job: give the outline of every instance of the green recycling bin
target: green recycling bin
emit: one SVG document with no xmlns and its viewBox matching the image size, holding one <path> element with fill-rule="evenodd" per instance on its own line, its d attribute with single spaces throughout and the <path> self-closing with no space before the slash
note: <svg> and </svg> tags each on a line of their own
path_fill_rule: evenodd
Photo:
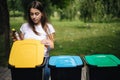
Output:
<svg viewBox="0 0 120 80">
<path fill-rule="evenodd" d="M 84 57 L 85 63 L 86 61 L 87 69 L 87 80 L 120 80 L 120 62 L 119 57 L 118 59 L 115 55 L 107 54 L 96 54 L 94 55 L 88 55 Z"/>
<path fill-rule="evenodd" d="M 83 65 L 82 59 L 78 56 L 72 56 L 62 55 L 64 56 L 60 55 L 62 56 L 51 56 L 49 61 L 49 65 L 51 73 L 51 80 L 81 80 L 81 72 Z"/>
</svg>

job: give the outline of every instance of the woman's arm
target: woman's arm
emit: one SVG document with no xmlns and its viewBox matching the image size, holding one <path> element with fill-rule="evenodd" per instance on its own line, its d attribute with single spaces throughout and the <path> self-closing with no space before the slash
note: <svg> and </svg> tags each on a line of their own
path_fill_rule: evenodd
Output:
<svg viewBox="0 0 120 80">
<path fill-rule="evenodd" d="M 41 41 L 41 43 L 42 43 L 47 47 L 51 47 L 49 48 L 54 49 L 54 33 L 50 35 L 52 39 L 49 38 Z"/>
</svg>

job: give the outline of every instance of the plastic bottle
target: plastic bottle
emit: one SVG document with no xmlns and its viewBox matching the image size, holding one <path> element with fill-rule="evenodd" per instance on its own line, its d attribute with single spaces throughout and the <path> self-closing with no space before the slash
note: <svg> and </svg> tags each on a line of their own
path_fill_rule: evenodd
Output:
<svg viewBox="0 0 120 80">
<path fill-rule="evenodd" d="M 21 40 L 19 33 L 13 28 L 12 31 L 12 35 L 13 39 L 20 40 Z"/>
</svg>

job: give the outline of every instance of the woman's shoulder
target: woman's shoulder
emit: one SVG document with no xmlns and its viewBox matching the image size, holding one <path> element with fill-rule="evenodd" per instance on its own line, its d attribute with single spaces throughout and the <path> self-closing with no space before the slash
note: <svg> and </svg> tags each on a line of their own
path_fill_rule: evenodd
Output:
<svg viewBox="0 0 120 80">
<path fill-rule="evenodd" d="M 26 30 L 30 28 L 28 23 L 23 23 L 21 27 L 20 28 L 21 31 Z"/>
<path fill-rule="evenodd" d="M 22 27 L 25 26 L 25 27 L 30 25 L 28 23 L 24 23 L 23 22 Z"/>
<path fill-rule="evenodd" d="M 52 27 L 53 29 L 53 25 L 51 23 L 47 23 L 48 27 L 51 28 Z"/>
<path fill-rule="evenodd" d="M 29 28 L 29 24 L 27 23 L 23 23 L 21 27 L 22 28 Z"/>
<path fill-rule="evenodd" d="M 55 30 L 52 24 L 51 23 L 47 23 L 48 27 L 50 31 L 50 33 L 54 33 L 55 31 Z"/>
</svg>

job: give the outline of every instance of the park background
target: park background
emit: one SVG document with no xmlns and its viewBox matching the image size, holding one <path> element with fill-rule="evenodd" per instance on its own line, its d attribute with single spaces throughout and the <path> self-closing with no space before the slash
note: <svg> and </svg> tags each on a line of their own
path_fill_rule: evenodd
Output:
<svg viewBox="0 0 120 80">
<path fill-rule="evenodd" d="M 119 57 L 120 57 L 120 0 L 58 0 L 40 0 L 43 4 L 45 9 L 50 22 L 51 22 L 54 27 L 56 31 L 55 38 L 55 49 L 50 52 L 50 55 L 74 55 L 83 56 L 91 54 L 113 54 Z M 32 0 L 0 0 L 0 66 L 6 66 L 11 48 L 13 43 L 10 35 L 11 29 L 14 28 L 19 32 L 19 29 L 21 25 L 25 22 L 26 22 L 26 15 L 27 6 Z"/>
</svg>

